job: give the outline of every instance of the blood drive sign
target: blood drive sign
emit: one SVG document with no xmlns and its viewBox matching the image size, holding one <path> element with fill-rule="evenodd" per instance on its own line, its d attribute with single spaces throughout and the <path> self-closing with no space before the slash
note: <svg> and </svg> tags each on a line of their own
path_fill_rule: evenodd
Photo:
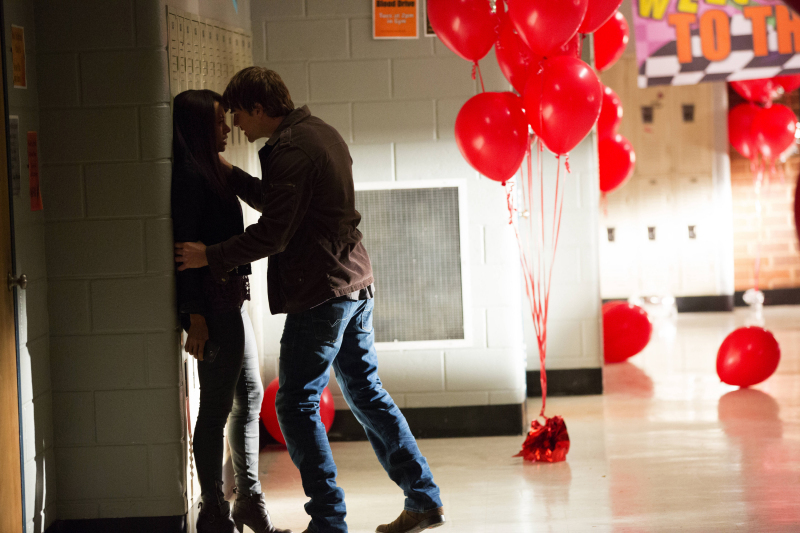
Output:
<svg viewBox="0 0 800 533">
<path fill-rule="evenodd" d="M 713 81 L 728 81 L 763 78 L 800 73 L 800 16 L 779 0 L 633 0 L 633 16 L 638 66 L 638 84 L 641 88 L 658 85 L 687 85 Z"/>
</svg>

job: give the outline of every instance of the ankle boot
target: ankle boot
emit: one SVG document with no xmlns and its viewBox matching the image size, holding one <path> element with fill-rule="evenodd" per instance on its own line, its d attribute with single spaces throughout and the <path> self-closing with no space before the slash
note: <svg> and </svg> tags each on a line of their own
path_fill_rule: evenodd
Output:
<svg viewBox="0 0 800 533">
<path fill-rule="evenodd" d="M 238 494 L 234 503 L 233 518 L 237 530 L 242 533 L 245 524 L 256 533 L 292 533 L 292 531 L 287 529 L 278 529 L 273 524 L 266 506 L 265 498 L 263 493 L 248 496 L 243 494 L 239 494 L 235 487 L 234 492 Z"/>
<path fill-rule="evenodd" d="M 222 483 L 220 480 L 215 483 L 215 494 L 209 499 L 204 498 L 200 504 L 200 511 L 196 525 L 197 533 L 235 533 L 235 525 L 231 515 L 230 504 L 224 500 L 224 495 L 221 489 Z"/>
<path fill-rule="evenodd" d="M 439 527 L 445 524 L 444 508 L 440 507 L 423 513 L 419 513 L 403 510 L 398 518 L 390 524 L 384 524 L 377 527 L 376 533 L 419 533 L 425 530 Z"/>
</svg>

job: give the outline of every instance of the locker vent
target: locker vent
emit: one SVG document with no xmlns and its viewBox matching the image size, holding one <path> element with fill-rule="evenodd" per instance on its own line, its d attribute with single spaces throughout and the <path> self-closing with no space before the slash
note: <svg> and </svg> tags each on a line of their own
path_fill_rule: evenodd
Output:
<svg viewBox="0 0 800 533">
<path fill-rule="evenodd" d="M 458 187 L 377 190 L 356 191 L 356 206 L 363 218 L 358 228 L 364 233 L 364 244 L 370 256 L 375 277 L 376 296 L 373 322 L 377 342 L 453 340 L 465 339 L 462 282 Z"/>
</svg>

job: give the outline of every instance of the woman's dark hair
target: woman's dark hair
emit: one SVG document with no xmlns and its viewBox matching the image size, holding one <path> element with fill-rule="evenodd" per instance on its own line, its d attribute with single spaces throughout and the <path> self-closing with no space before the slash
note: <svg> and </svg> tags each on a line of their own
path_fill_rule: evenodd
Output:
<svg viewBox="0 0 800 533">
<path fill-rule="evenodd" d="M 173 105 L 173 149 L 174 165 L 191 167 L 205 177 L 210 187 L 221 197 L 229 196 L 231 192 L 219 161 L 215 132 L 217 116 L 214 107 L 215 102 L 224 107 L 222 96 L 212 90 L 188 90 L 176 95 Z"/>
</svg>

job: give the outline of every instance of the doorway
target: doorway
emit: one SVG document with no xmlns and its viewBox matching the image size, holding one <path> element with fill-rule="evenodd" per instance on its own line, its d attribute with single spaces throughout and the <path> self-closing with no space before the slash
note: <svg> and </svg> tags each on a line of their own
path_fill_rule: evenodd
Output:
<svg viewBox="0 0 800 533">
<path fill-rule="evenodd" d="M 0 274 L 4 283 L 0 290 L 0 473 L 0 532 L 23 532 L 22 485 L 21 476 L 18 380 L 18 360 L 16 320 L 14 303 L 17 289 L 8 284 L 9 277 L 14 275 L 12 251 L 12 224 L 9 188 L 7 146 L 7 131 L 8 123 L 6 90 L 5 61 L 3 56 L 2 68 L 3 82 L 0 86 L 0 110 L 2 114 L 4 127 L 0 129 Z M 0 43 L 5 51 L 4 24 L 2 20 L 3 4 L 0 0 Z"/>
</svg>

